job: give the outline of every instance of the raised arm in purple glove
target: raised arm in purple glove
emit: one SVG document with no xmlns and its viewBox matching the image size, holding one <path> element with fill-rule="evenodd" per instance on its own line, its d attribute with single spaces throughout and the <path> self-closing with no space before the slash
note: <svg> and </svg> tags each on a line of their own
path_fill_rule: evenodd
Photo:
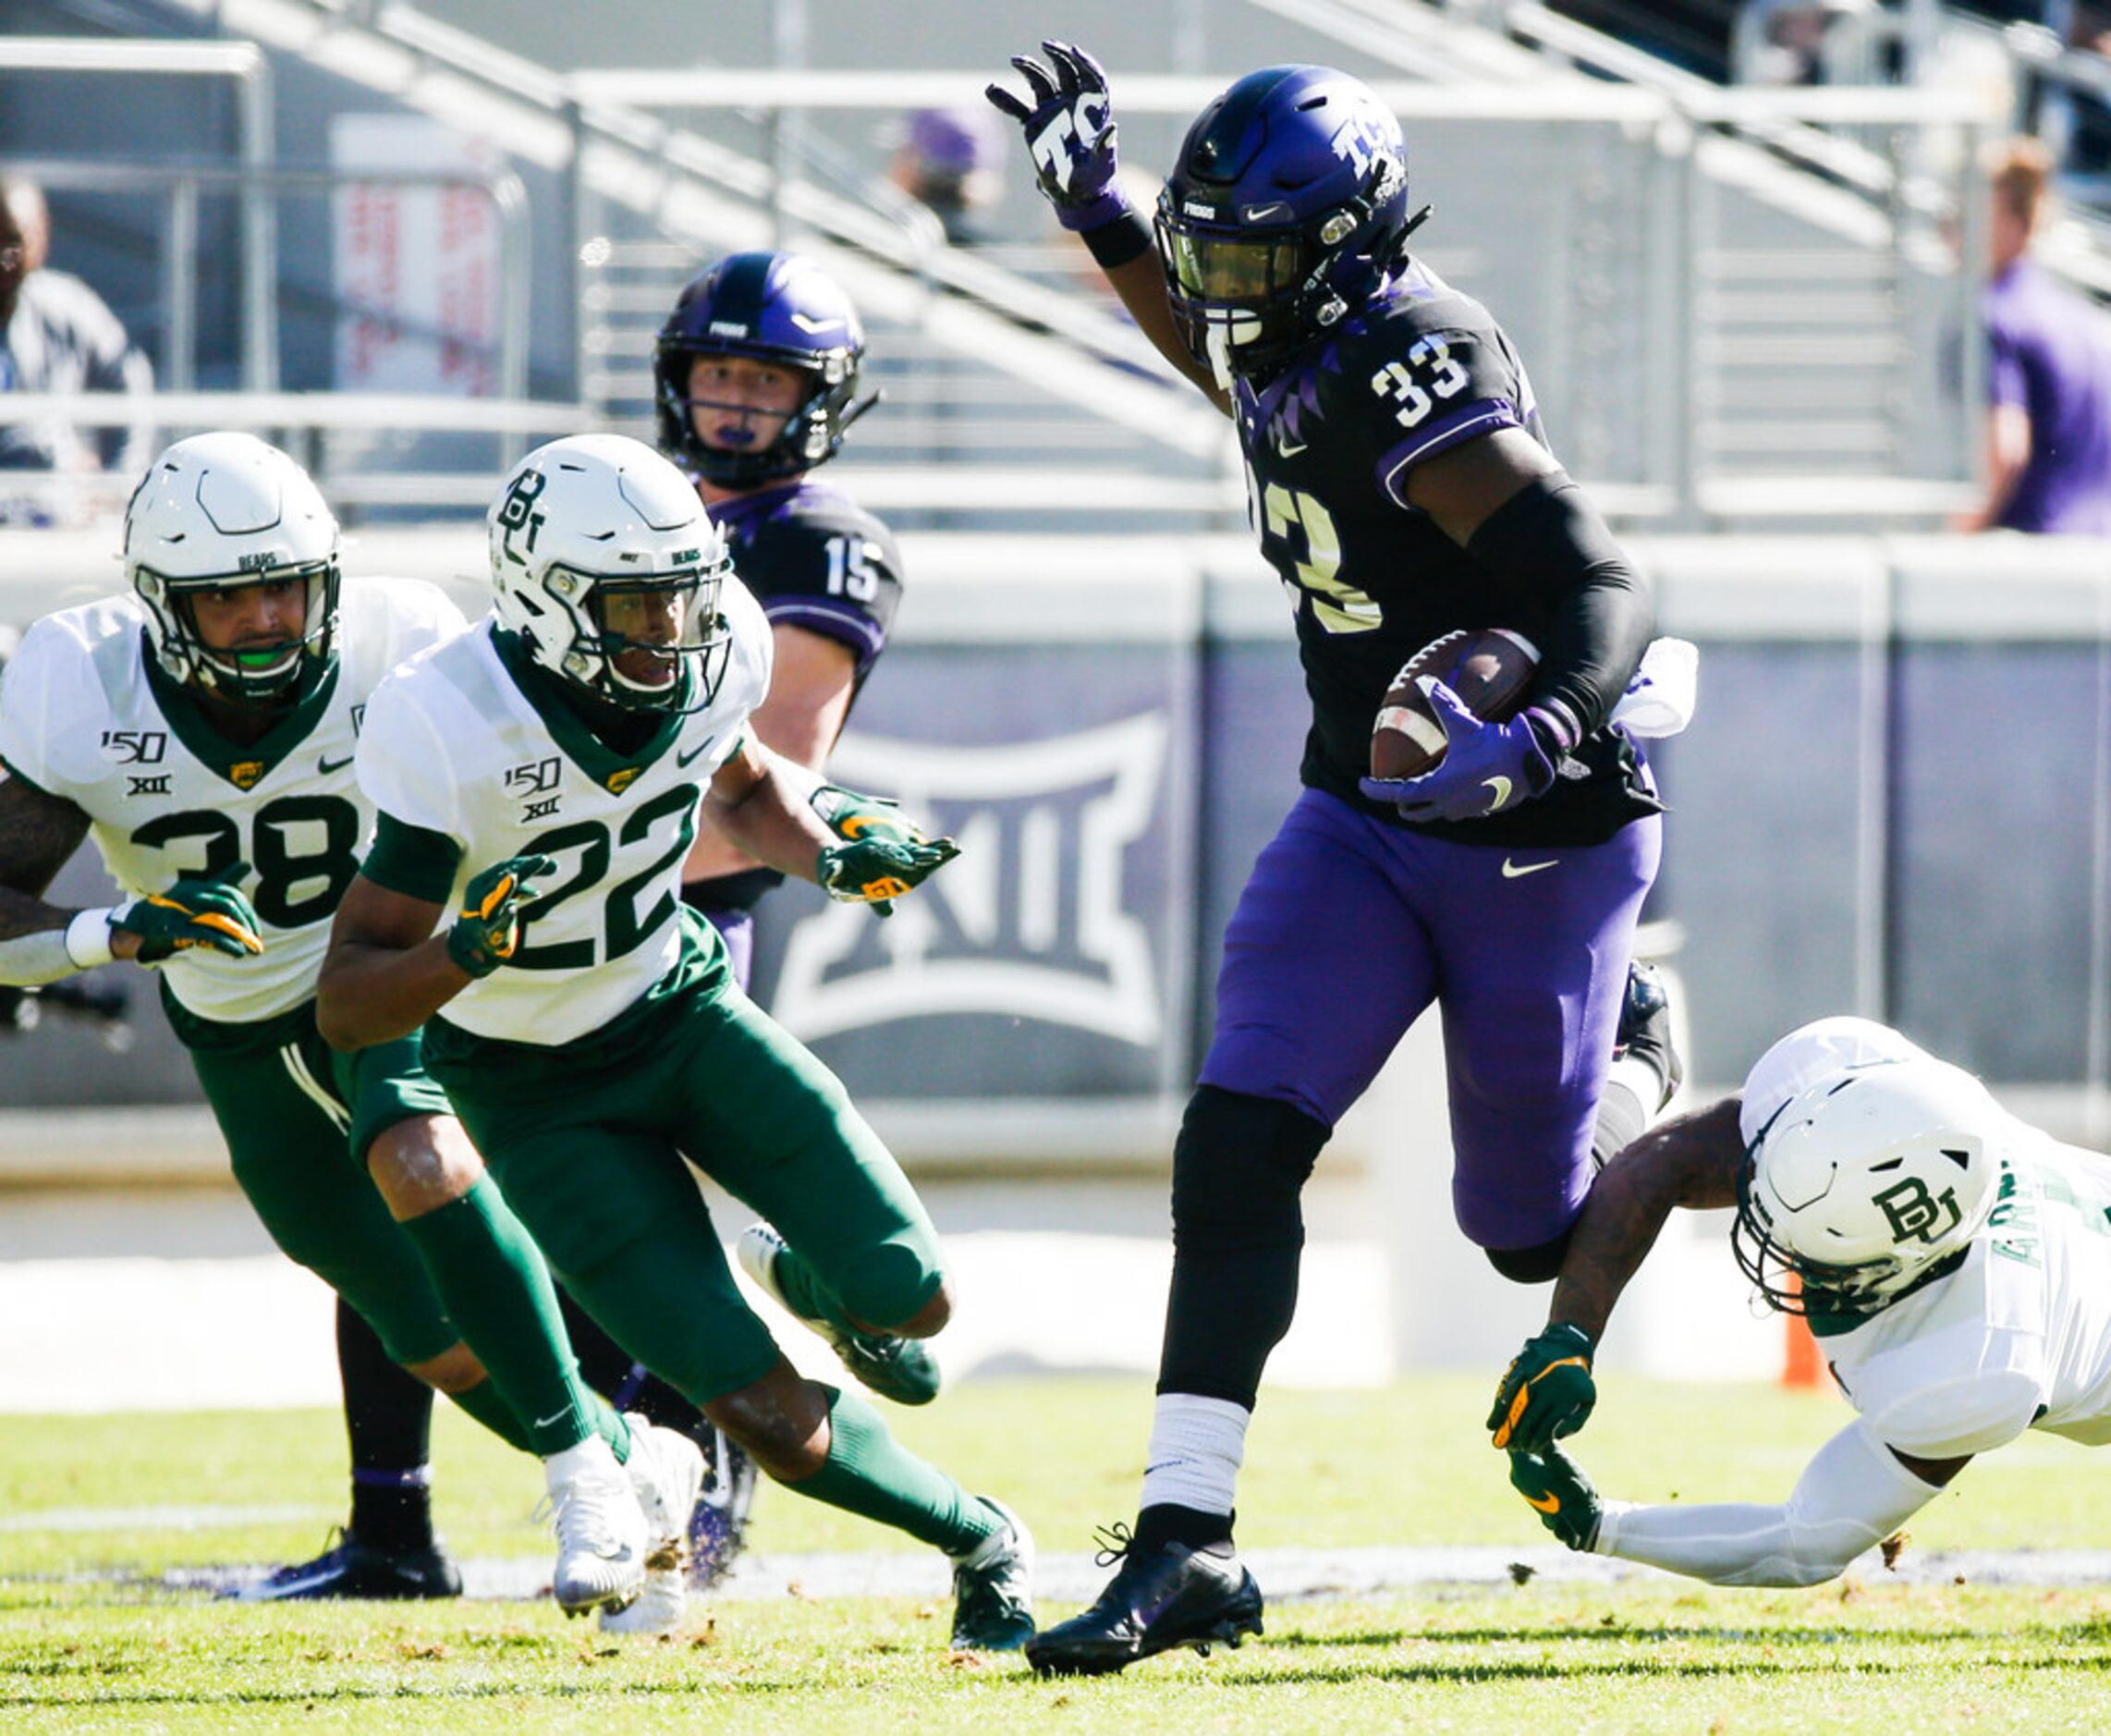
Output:
<svg viewBox="0 0 2111 1736">
<path fill-rule="evenodd" d="M 1053 65 L 1054 73 L 1029 56 L 1014 56 L 1011 64 L 1025 77 L 1032 101 L 1031 108 L 999 83 L 985 88 L 991 104 L 1022 127 L 1040 188 L 1065 228 L 1078 233 L 1096 229 L 1126 214 L 1131 208 L 1117 184 L 1117 136 L 1105 73 L 1092 56 L 1075 45 L 1051 41 L 1042 43 Z"/>
</svg>

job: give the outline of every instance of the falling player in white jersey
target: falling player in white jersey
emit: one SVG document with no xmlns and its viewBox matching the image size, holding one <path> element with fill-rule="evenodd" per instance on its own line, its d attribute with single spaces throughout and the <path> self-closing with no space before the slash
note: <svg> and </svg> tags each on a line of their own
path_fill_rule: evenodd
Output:
<svg viewBox="0 0 2111 1736">
<path fill-rule="evenodd" d="M 1839 1017 L 1805 1026 L 1775 1045 L 1751 1070 L 1741 1094 L 1654 1130 L 1633 1143 L 1600 1177 L 1563 1265 L 1545 1331 L 1527 1343 L 1504 1377 L 1488 1425 L 1511 1456 L 1511 1480 L 1565 1545 L 1731 1585 L 1801 1585 L 1825 1581 L 1895 1532 L 1975 1458 L 2037 1428 L 2094 1446 L 2111 1438 L 2111 1157 L 2058 1143 L 2004 1110 L 1978 1081 L 1879 1024 Z M 1858 1419 L 1819 1449 L 1785 1504 L 1641 1506 L 1602 1499 L 1557 1439 L 1580 1429 L 1595 1402 L 1590 1359 L 1611 1309 L 1672 1208 L 1735 1206 L 1738 1261 L 1774 1308 L 1805 1315 Z"/>
<path fill-rule="evenodd" d="M 157 458 L 128 507 L 124 553 L 131 593 L 48 616 L 28 632 L 0 687 L 0 984 L 35 985 L 119 959 L 159 969 L 164 1006 L 226 1138 L 234 1174 L 277 1244 L 370 1320 L 393 1357 L 512 1443 L 544 1459 L 560 1548 L 554 1587 L 560 1605 L 623 1627 L 646 1583 L 648 1556 L 680 1534 L 702 1469 L 696 1448 L 673 1431 L 631 1426 L 580 1384 L 545 1267 L 420 1062 L 415 1037 L 335 1056 L 315 1030 L 315 989 L 331 919 L 372 831 L 372 809 L 352 777 L 356 741 L 369 697 L 390 667 L 459 633 L 462 617 L 435 588 L 409 581 L 340 579 L 336 524 L 310 478 L 285 455 L 247 434 L 221 433 L 181 440 Z M 454 1566 L 433 1542 L 421 1486 L 360 1509 L 355 1464 L 355 1519 L 336 1548 L 266 1582 L 260 1595 L 431 1595 L 459 1591 Z M 126 899 L 114 908 L 74 910 L 43 901 L 53 876 L 90 834 Z M 391 1519 L 419 1535 L 374 1535 Z"/>
<path fill-rule="evenodd" d="M 781 1232 L 772 1287 L 798 1314 L 876 1344 L 929 1337 L 951 1311 L 934 1229 L 898 1167 L 825 1068 L 740 993 L 718 932 L 681 900 L 681 873 L 702 812 L 742 851 L 848 900 L 881 904 L 904 895 L 958 853 L 948 840 L 927 841 L 889 805 L 831 788 L 759 742 L 750 721 L 771 677 L 771 630 L 687 478 L 650 447 L 617 436 L 587 434 L 540 447 L 509 476 L 488 519 L 495 610 L 485 623 L 399 671 L 371 700 L 357 769 L 379 813 L 375 842 L 342 902 L 320 984 L 320 1029 L 341 1047 L 385 1042 L 422 1025 L 425 1058 L 566 1288 L 630 1355 L 682 1393 L 782 1484 L 933 1544 L 954 1559 L 956 1646 L 1016 1649 L 1031 1635 L 1031 1536 L 1011 1513 L 907 1452 L 858 1395 L 800 1377 L 737 1290 L 689 1163 L 714 1178 Z"/>
</svg>

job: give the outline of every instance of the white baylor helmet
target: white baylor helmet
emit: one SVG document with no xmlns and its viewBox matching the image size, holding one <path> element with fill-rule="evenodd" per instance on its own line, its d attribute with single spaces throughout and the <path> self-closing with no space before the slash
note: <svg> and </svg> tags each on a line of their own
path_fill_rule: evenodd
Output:
<svg viewBox="0 0 2111 1736">
<path fill-rule="evenodd" d="M 1754 1141 L 1740 1178 L 1733 1242 L 1739 1265 L 1772 1305 L 1786 1312 L 1874 1313 L 1964 1251 L 1986 1221 L 1997 1199 L 2002 1161 L 2015 1125 L 1975 1076 L 1946 1063 L 1922 1057 L 1850 1068 L 1809 1088 L 1783 1106 Z"/>
<path fill-rule="evenodd" d="M 639 441 L 614 434 L 585 434 L 560 439 L 534 450 L 514 469 L 489 511 L 487 525 L 496 612 L 502 625 L 522 637 L 536 663 L 609 703 L 631 710 L 694 711 L 711 703 L 727 665 L 732 639 L 719 606 L 722 583 L 731 566 L 722 532 L 707 516 L 694 487 L 670 461 Z"/>
<path fill-rule="evenodd" d="M 127 506 L 123 554 L 128 581 L 146 607 L 148 639 L 160 667 L 177 682 L 195 682 L 216 697 L 248 703 L 275 702 L 295 691 L 332 659 L 339 594 L 338 527 L 311 478 L 286 454 L 246 433 L 218 432 L 191 436 L 169 446 L 155 459 Z M 289 581 L 307 587 L 301 637 L 283 643 L 214 652 L 201 641 L 188 599 L 191 593 Z"/>
</svg>

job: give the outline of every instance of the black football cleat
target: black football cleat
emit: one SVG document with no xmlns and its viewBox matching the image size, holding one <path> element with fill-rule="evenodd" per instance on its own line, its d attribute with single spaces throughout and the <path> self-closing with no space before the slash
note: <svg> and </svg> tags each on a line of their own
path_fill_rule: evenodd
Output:
<svg viewBox="0 0 2111 1736">
<path fill-rule="evenodd" d="M 1669 998 L 1662 971 L 1653 963 L 1636 962 L 1630 966 L 1614 1046 L 1615 1058 L 1632 1054 L 1647 1062 L 1664 1082 L 1660 1103 L 1646 1107 L 1660 1111 L 1676 1094 L 1684 1078 L 1683 1063 L 1674 1045 Z"/>
<path fill-rule="evenodd" d="M 1132 1662 L 1186 1644 L 1206 1656 L 1213 1643 L 1237 1647 L 1246 1634 L 1262 1634 L 1263 1597 L 1252 1576 L 1233 1555 L 1217 1556 L 1174 1542 L 1147 1552 L 1117 1531 L 1120 1568 L 1096 1602 L 1084 1612 L 1026 1641 L 1027 1663 L 1041 1675 L 1093 1675 L 1117 1672 Z"/>
<path fill-rule="evenodd" d="M 279 1568 L 261 1581 L 231 1595 L 243 1601 L 337 1599 L 408 1600 L 459 1597 L 463 1581 L 453 1559 L 437 1541 L 426 1549 L 390 1551 L 367 1545 L 347 1530 L 336 1544 L 311 1561 Z"/>
</svg>

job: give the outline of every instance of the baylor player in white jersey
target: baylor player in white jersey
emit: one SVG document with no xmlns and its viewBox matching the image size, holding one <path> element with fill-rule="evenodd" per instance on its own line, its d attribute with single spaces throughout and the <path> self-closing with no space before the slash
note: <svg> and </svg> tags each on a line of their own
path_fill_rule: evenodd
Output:
<svg viewBox="0 0 2111 1736">
<path fill-rule="evenodd" d="M 555 1595 L 573 1613 L 598 1607 L 619 1625 L 642 1587 L 666 1506 L 685 1521 L 702 1467 L 693 1446 L 671 1432 L 631 1429 L 579 1383 L 545 1268 L 407 1041 L 336 1057 L 316 1034 L 313 1000 L 331 917 L 372 833 L 372 810 L 351 774 L 360 717 L 387 669 L 461 631 L 461 616 L 431 586 L 397 580 L 341 581 L 336 523 L 310 479 L 286 456 L 246 434 L 214 434 L 181 441 L 158 457 L 128 507 L 124 551 L 132 593 L 53 615 L 29 631 L 0 688 L 0 983 L 38 984 L 120 958 L 160 968 L 164 1004 L 227 1139 L 233 1171 L 276 1242 L 369 1319 L 394 1359 L 547 1464 L 560 1542 Z M 458 1592 L 459 1577 L 431 1534 L 421 1442 L 393 1491 L 362 1485 L 355 1434 L 354 1519 L 336 1548 L 266 1582 L 260 1595 L 422 1596 Z M 110 909 L 61 910 L 41 895 L 86 835 L 128 898 Z"/>
<path fill-rule="evenodd" d="M 1829 1580 L 1933 1499 L 1970 1461 L 2036 1428 L 2093 1445 L 2111 1440 L 2111 1157 L 2060 1143 L 2003 1110 L 1977 1080 L 1879 1024 L 1836 1017 L 1804 1027 L 1775 1044 L 1751 1070 L 1741 1095 L 1659 1128 L 1631 1144 L 1600 1177 L 1556 1285 L 1547 1330 L 1529 1342 L 1506 1375 L 1488 1424 L 1511 1456 L 1511 1480 L 1567 1545 L 1731 1585 L 1800 1585 Z M 1589 1358 L 1612 1306 L 1672 1208 L 1736 1205 L 1739 1262 L 1775 1308 L 1804 1314 L 1857 1419 L 1819 1450 L 1785 1504 L 1641 1506 L 1603 1500 L 1556 1439 L 1581 1427 L 1595 1401 Z"/>
<path fill-rule="evenodd" d="M 843 1346 L 891 1346 L 936 1332 L 950 1310 L 934 1230 L 899 1168 L 828 1071 L 738 989 L 717 931 L 680 901 L 680 876 L 702 808 L 739 850 L 847 899 L 888 906 L 957 853 L 949 841 L 928 842 L 887 805 L 825 786 L 761 744 L 747 725 L 770 676 L 768 623 L 729 569 L 724 537 L 682 474 L 649 446 L 612 435 L 554 442 L 524 458 L 500 492 L 488 519 L 495 613 L 477 629 L 398 671 L 371 701 L 357 770 L 379 812 L 375 843 L 340 908 L 320 984 L 319 1027 L 342 1047 L 388 1041 L 422 1025 L 425 1058 L 567 1290 L 626 1351 L 691 1400 L 778 1482 L 939 1547 L 955 1561 L 955 1645 L 1011 1649 L 1031 1635 L 1031 1536 L 1011 1513 L 908 1453 L 859 1396 L 800 1377 L 737 1290 L 687 1158 L 774 1223 L 783 1239 L 770 1288 Z"/>
</svg>

